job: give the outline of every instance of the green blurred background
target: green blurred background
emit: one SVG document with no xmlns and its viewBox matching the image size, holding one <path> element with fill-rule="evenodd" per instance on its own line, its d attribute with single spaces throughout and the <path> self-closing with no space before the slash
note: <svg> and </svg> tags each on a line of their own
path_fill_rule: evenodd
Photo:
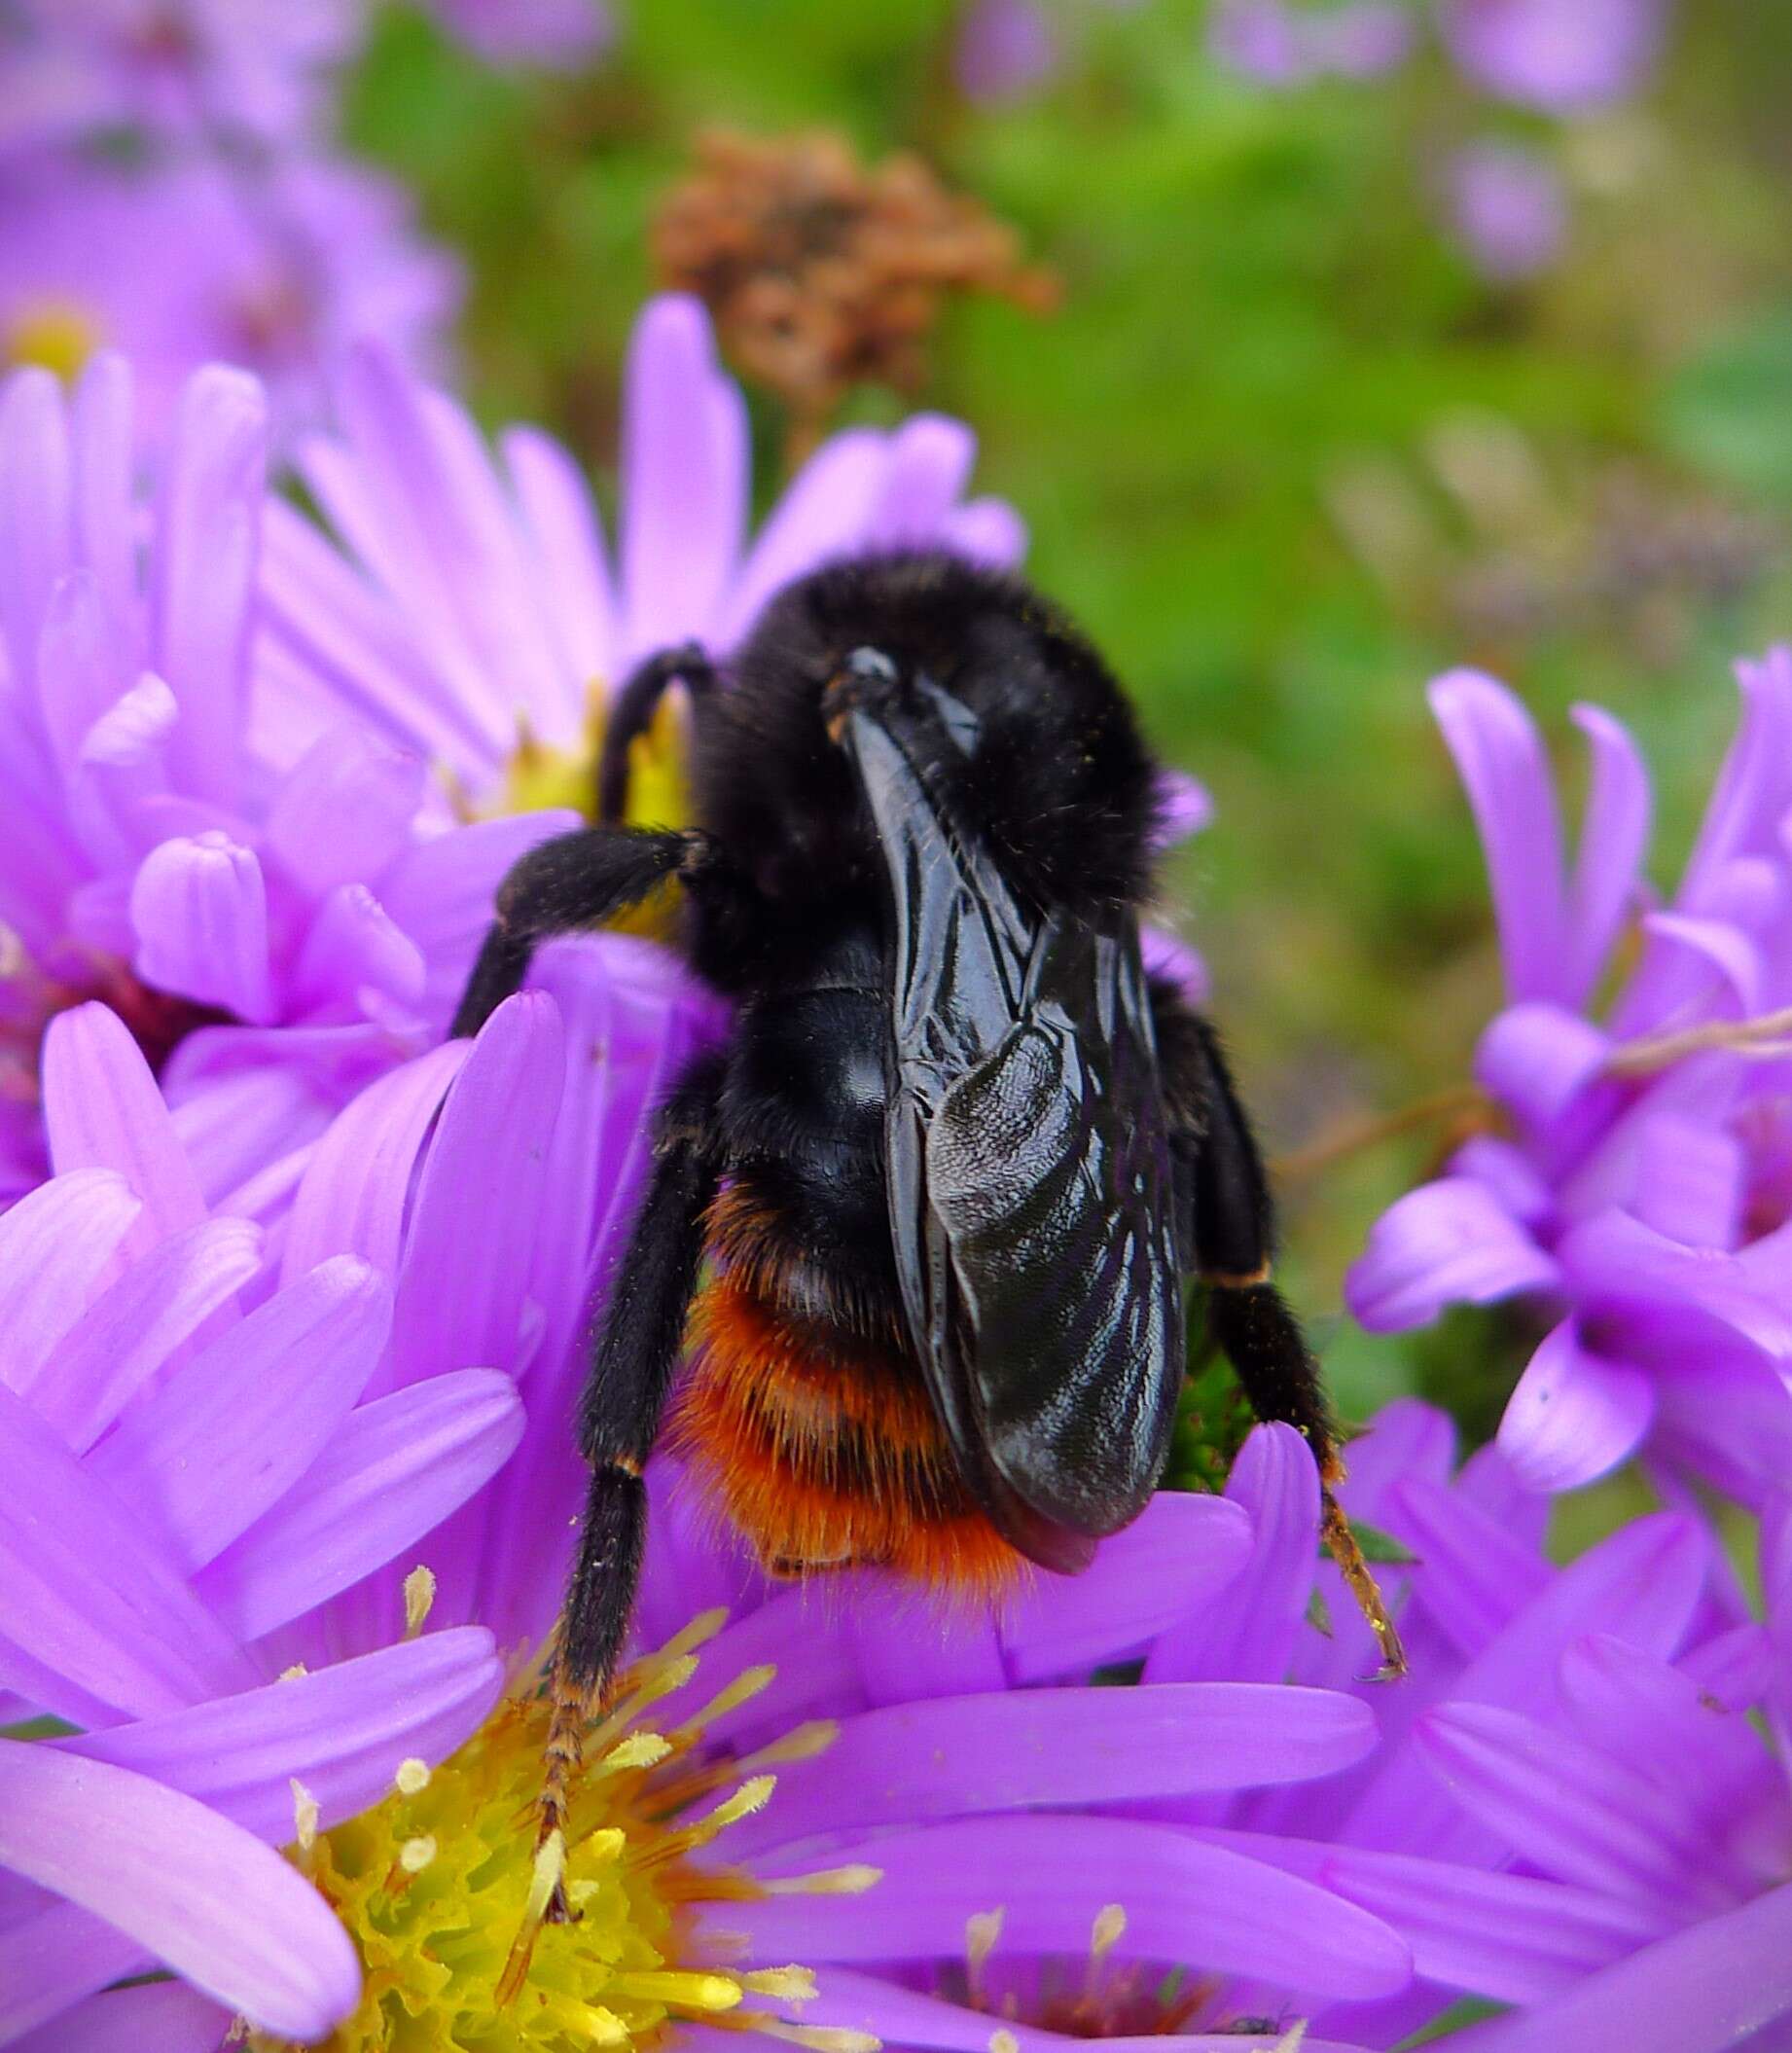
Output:
<svg viewBox="0 0 1792 2053">
<path fill-rule="evenodd" d="M 1592 698 L 1632 723 L 1658 771 L 1657 878 L 1671 879 L 1734 717 L 1730 659 L 1758 649 L 1792 621 L 1783 543 L 1792 491 L 1792 11 L 1772 0 L 1683 3 L 1667 56 L 1646 90 L 1625 107 L 1564 126 L 1476 101 L 1433 49 L 1392 78 L 1272 91 L 1229 74 L 1207 54 L 1198 0 L 1058 0 L 1067 63 L 1040 92 L 1010 107 L 973 106 L 951 82 L 958 11 L 936 0 L 624 0 L 617 45 L 584 77 L 508 77 L 469 59 L 417 16 L 387 14 L 349 92 L 348 139 L 414 188 L 428 228 L 465 254 L 472 279 L 462 381 L 488 421 L 529 416 L 564 432 L 609 486 L 621 347 L 651 279 L 646 226 L 702 129 L 840 130 L 870 156 L 909 147 L 1020 231 L 1025 255 L 1058 274 L 1062 306 L 1042 318 L 990 299 L 950 308 L 920 395 L 856 392 L 841 418 L 891 419 L 914 402 L 963 415 L 982 438 L 978 486 L 1012 499 L 1032 528 L 1032 575 L 1079 615 L 1129 682 L 1164 751 L 1210 785 L 1218 819 L 1177 861 L 1172 898 L 1213 967 L 1215 1005 L 1273 1149 L 1288 1151 L 1459 1081 L 1499 989 L 1477 845 L 1422 695 L 1431 674 L 1461 662 L 1496 669 L 1535 707 L 1578 790 L 1566 707 Z M 1310 1316 L 1347 1415 L 1409 1387 L 1449 1396 L 1471 1425 L 1490 1422 L 1524 1354 L 1492 1319 L 1467 1317 L 1407 1342 L 1360 1335 L 1338 1314 L 1340 1279 L 1376 1211 L 1436 1160 L 1436 1131 L 1361 1151 L 1285 1188 L 1291 1289 Z M 1560 261 L 1526 285 L 1488 284 L 1439 227 L 1434 167 L 1456 142 L 1492 133 L 1545 149 L 1566 183 L 1573 226 Z M 769 394 L 753 393 L 766 498 L 778 487 L 786 424 Z"/>
</svg>

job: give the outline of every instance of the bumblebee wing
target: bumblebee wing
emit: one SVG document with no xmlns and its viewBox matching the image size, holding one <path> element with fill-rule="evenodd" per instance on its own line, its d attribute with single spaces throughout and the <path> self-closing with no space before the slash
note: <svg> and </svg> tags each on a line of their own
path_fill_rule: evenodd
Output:
<svg viewBox="0 0 1792 2053">
<path fill-rule="evenodd" d="M 1183 1373 L 1183 1331 L 1168 1151 L 1147 991 L 1131 919 L 1109 931 L 1021 908 L 986 850 L 953 830 L 930 792 L 900 723 L 853 712 L 845 736 L 877 822 L 891 881 L 894 913 L 893 1065 L 886 1139 L 893 1242 L 912 1337 L 964 1472 L 998 1525 L 1021 1549 L 1053 1567 L 1079 1567 L 1093 1536 L 1119 1529 L 1140 1510 L 1162 1470 Z"/>
</svg>

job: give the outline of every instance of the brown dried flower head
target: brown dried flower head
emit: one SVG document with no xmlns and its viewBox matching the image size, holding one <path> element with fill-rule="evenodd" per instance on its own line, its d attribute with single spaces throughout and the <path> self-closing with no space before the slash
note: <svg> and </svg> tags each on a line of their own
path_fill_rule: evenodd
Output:
<svg viewBox="0 0 1792 2053">
<path fill-rule="evenodd" d="M 1033 311 L 1047 310 L 1057 297 L 1050 274 L 1021 265 L 1016 234 L 976 200 L 947 192 L 926 162 L 906 152 L 867 167 L 840 136 L 826 132 L 766 140 L 716 131 L 699 138 L 695 169 L 663 201 L 653 228 L 652 250 L 663 283 L 699 295 L 716 320 L 723 345 L 742 371 L 776 392 L 791 410 L 798 440 L 811 437 L 852 385 L 877 381 L 912 393 L 925 378 L 925 344 L 949 293 L 977 291 L 998 294 Z"/>
</svg>

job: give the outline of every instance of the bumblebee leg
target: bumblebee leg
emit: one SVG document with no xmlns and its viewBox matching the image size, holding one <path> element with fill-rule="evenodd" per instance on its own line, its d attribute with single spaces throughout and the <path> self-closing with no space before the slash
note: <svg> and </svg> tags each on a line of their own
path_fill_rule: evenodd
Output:
<svg viewBox="0 0 1792 2053">
<path fill-rule="evenodd" d="M 692 642 L 652 654 L 637 666 L 617 695 L 607 717 L 597 771 L 596 787 L 597 819 L 610 826 L 622 821 L 627 806 L 630 746 L 647 729 L 662 698 L 673 681 L 683 682 L 695 700 L 706 695 L 716 684 L 716 671 L 699 644 Z"/>
<path fill-rule="evenodd" d="M 708 858 L 709 846 L 703 837 L 683 833 L 600 827 L 578 830 L 543 843 L 515 863 L 496 892 L 496 919 L 486 936 L 449 1029 L 454 1037 L 477 1034 L 496 1006 L 520 988 L 537 944 L 553 935 L 590 929 L 644 898 L 668 876 L 689 871 Z"/>
<path fill-rule="evenodd" d="M 592 1472 L 561 1626 L 549 1677 L 551 1715 L 538 1815 L 537 1859 L 558 1833 L 561 1859 L 571 1783 L 579 1768 L 586 1717 L 607 1695 L 633 1603 L 645 1538 L 646 1494 L 642 1474 L 672 1380 L 703 1250 L 705 1217 L 721 1173 L 716 1116 L 723 1069 L 719 1059 L 703 1058 L 687 1074 L 656 1117 L 655 1156 L 648 1187 L 603 1312 L 580 1411 L 579 1441 Z M 546 1922 L 564 1922 L 568 1910 L 557 1874 L 542 1914 Z"/>
<path fill-rule="evenodd" d="M 1274 1212 L 1259 1149 L 1212 1026 L 1160 985 L 1153 993 L 1180 1209 L 1192 1212 L 1192 1265 L 1208 1287 L 1208 1329 L 1234 1368 L 1258 1419 L 1291 1423 L 1309 1443 L 1319 1467 L 1323 1509 L 1321 1533 L 1380 1643 L 1385 1675 L 1403 1675 L 1407 1664 L 1398 1634 L 1334 1492 L 1345 1474 L 1318 1366 L 1293 1315 L 1271 1281 Z"/>
</svg>

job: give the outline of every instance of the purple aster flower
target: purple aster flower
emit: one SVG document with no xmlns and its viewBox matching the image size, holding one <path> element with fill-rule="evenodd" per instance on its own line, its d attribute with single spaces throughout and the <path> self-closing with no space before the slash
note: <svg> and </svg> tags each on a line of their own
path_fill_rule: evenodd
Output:
<svg viewBox="0 0 1792 2053">
<path fill-rule="evenodd" d="M 953 59 L 954 77 L 966 97 L 988 105 L 1024 99 L 1055 76 L 1061 59 L 1060 43 L 1052 22 L 1037 0 L 974 0 L 959 27 Z"/>
<path fill-rule="evenodd" d="M 0 1743 L 0 2034 L 32 2048 L 211 2042 L 236 2008 L 275 2034 L 312 2036 L 353 2008 L 350 2044 L 386 2045 L 383 2005 L 429 2020 L 442 2043 L 479 2034 L 512 1963 L 535 2044 L 556 2047 L 682 2019 L 681 2045 L 714 2013 L 845 2053 L 861 2032 L 944 2048 L 1003 2029 L 1047 2043 L 959 1979 L 981 1965 L 1030 1993 L 1048 2026 L 1066 1960 L 1101 2016 L 1133 2017 L 1199 1933 L 1200 2024 L 1391 1998 L 1411 1972 L 1404 1940 L 1317 1883 L 1131 1808 L 1347 1772 L 1375 1744 L 1371 1713 L 1342 1693 L 1245 1677 L 1090 1690 L 1093 1669 L 1140 1657 L 1246 1567 L 1251 1516 L 1221 1499 L 1165 1496 L 1079 1579 L 1044 1578 L 999 1612 L 945 1619 L 873 1576 L 807 1593 L 764 1579 L 665 1459 L 653 1466 L 655 1520 L 636 1625 L 643 1660 L 592 1744 L 567 1879 L 584 1917 L 513 1955 L 534 1884 L 526 1826 L 546 1711 L 531 1685 L 584 1480 L 565 1426 L 591 1304 L 640 1183 L 644 1105 L 714 1019 L 651 944 L 610 935 L 557 944 L 472 1047 L 451 1043 L 380 1079 L 309 1150 L 272 1229 L 205 1209 L 177 1130 L 123 1025 L 92 1005 L 56 1020 L 45 1063 L 54 1175 L 0 1221 L 0 1290 L 30 1361 L 0 1407 L 11 1519 L 0 1688 L 84 1728 L 66 1743 Z M 813 1992 L 793 1957 L 819 1971 L 822 2037 L 785 2020 Z M 499 1687 L 491 1642 L 512 1651 L 511 1691 L 456 1754 Z M 115 1989 L 159 1961 L 178 1981 Z M 288 1839 L 295 1875 L 265 1855 Z"/>
<path fill-rule="evenodd" d="M 432 10 L 447 28 L 480 55 L 492 62 L 569 67 L 599 55 L 614 36 L 614 21 L 600 0 L 428 0 Z"/>
<path fill-rule="evenodd" d="M 335 548 L 294 511 L 270 511 L 266 584 L 270 662 L 289 694 L 350 709 L 392 738 L 448 765 L 476 802 L 489 802 L 510 778 L 517 796 L 555 781 L 554 756 L 588 755 L 606 693 L 644 653 L 695 638 L 725 656 L 773 591 L 829 557 L 878 544 L 944 542 L 1003 562 L 1019 556 L 1022 539 L 1014 512 L 998 500 L 960 501 L 975 450 L 969 429 L 937 415 L 917 415 L 893 433 L 855 428 L 832 438 L 806 462 L 748 547 L 749 442 L 744 399 L 717 366 L 708 319 L 695 299 L 666 295 L 646 307 L 629 352 L 625 391 L 619 537 L 612 558 L 591 492 L 564 450 L 531 428 L 503 434 L 494 460 L 457 402 L 415 384 L 382 350 L 361 349 L 349 364 L 340 390 L 341 434 L 302 448 L 298 468 L 341 541 Z"/>
<path fill-rule="evenodd" d="M 1366 80 L 1398 68 L 1411 54 L 1415 40 L 1413 19 L 1408 10 L 1387 0 L 1360 0 L 1324 10 L 1291 5 L 1288 0 L 1220 0 L 1209 24 L 1208 47 L 1222 64 L 1261 85 L 1278 90 L 1306 85 L 1328 75 Z"/>
<path fill-rule="evenodd" d="M 1316 1560 L 1317 1494 L 1307 1450 L 1283 1427 L 1259 1429 L 1240 1456 L 1227 1494 L 1251 1514 L 1252 1554 L 1224 1589 L 1159 1638 L 1145 1667 L 1150 1681 L 1231 1675 L 1283 1678 L 1373 1698 L 1380 1745 L 1341 1776 L 1148 1807 L 1211 1840 L 1322 1883 L 1391 1924 L 1414 1946 L 1416 1981 L 1386 2000 L 1318 2012 L 1315 2029 L 1367 2046 L 1402 2045 L 1468 1995 L 1553 2024 L 1608 2017 L 1614 2026 L 1585 2038 L 1526 2031 L 1510 2041 L 1526 2049 L 1584 2044 L 1598 2053 L 1686 2053 L 1753 2041 L 1723 2035 L 1792 2000 L 1781 1970 L 1792 1848 L 1781 1689 L 1768 1651 L 1785 1639 L 1784 1549 L 1770 1539 L 1766 1562 L 1770 1631 L 1754 1623 L 1711 1532 L 1694 1510 L 1636 1519 L 1565 1567 L 1552 1566 L 1541 1547 L 1548 1501 L 1529 1494 L 1496 1448 L 1484 1448 L 1454 1474 L 1454 1429 L 1445 1414 L 1406 1400 L 1388 1407 L 1349 1448 L 1348 1511 L 1406 1548 L 1410 1563 L 1381 1570 L 1412 1662 L 1400 1686 L 1363 1685 L 1377 1652 L 1334 1567 Z M 1688 1962 L 1711 2016 L 1679 2037 L 1696 2006 L 1683 1994 L 1643 2035 L 1625 2035 L 1644 2010 L 1626 1995 L 1642 1974 L 1664 1993 Z M 1748 1709 L 1764 1705 L 1782 1727 L 1771 1746 L 1747 1723 Z"/>
<path fill-rule="evenodd" d="M 214 1193 L 308 1142 L 357 1088 L 441 1032 L 506 866 L 538 838 L 571 822 L 563 813 L 457 829 L 428 797 L 425 763 L 346 721 L 289 720 L 273 686 L 252 682 L 266 420 L 262 389 L 242 373 L 213 367 L 191 379 L 180 400 L 161 489 L 147 508 L 131 493 L 131 377 L 119 359 L 97 359 L 69 397 L 43 371 L 20 372 L 0 390 L 0 911 L 9 957 L 0 990 L 0 1046 L 6 1076 L 2 1191 L 14 1196 L 43 1173 L 36 1078 L 44 1022 L 82 997 L 106 997 L 159 1063 L 198 1027 L 166 1076 L 185 1117 L 204 1126 L 199 1173 Z"/>
<path fill-rule="evenodd" d="M 261 376 L 270 394 L 275 437 L 280 445 L 324 414 L 326 371 L 355 336 L 377 332 L 401 354 L 428 363 L 459 294 L 453 260 L 414 239 L 404 196 L 378 174 L 323 157 L 285 156 L 253 170 L 199 157 L 127 170 L 47 150 L 0 161 L 0 363 L 38 363 L 72 378 L 99 348 L 127 353 L 137 378 L 140 439 L 151 451 L 163 447 L 181 388 L 192 372 L 213 359 L 237 364 Z"/>
<path fill-rule="evenodd" d="M 139 128 L 180 137 L 226 135 L 265 144 L 300 142 L 314 126 L 325 74 L 353 53 L 365 12 L 360 0 L 10 0 L 0 51 L 0 146 L 74 138 L 96 128 Z"/>
<path fill-rule="evenodd" d="M 1567 233 L 1567 208 L 1559 179 L 1551 164 L 1535 151 L 1511 143 L 1479 141 L 1454 152 L 1444 168 L 1445 202 L 1454 233 L 1482 273 L 1500 284 L 1522 281 L 1548 269 L 1559 253 Z"/>
<path fill-rule="evenodd" d="M 311 1817 L 345 1819 L 385 1795 L 402 1761 L 442 1758 L 477 1729 L 504 1679 L 490 1632 L 473 1626 L 295 1671 L 280 1646 L 299 1618 L 321 1644 L 361 1581 L 430 1533 L 507 1460 L 521 1437 L 522 1408 L 511 1377 L 444 1346 L 429 1366 L 405 1377 L 408 1276 L 429 1257 L 420 1221 L 390 1275 L 346 1253 L 308 1258 L 297 1218 L 284 1250 L 248 1216 L 208 1210 L 178 1132 L 132 1039 L 114 1014 L 90 1004 L 56 1020 L 45 1055 L 45 1093 L 55 1173 L 0 1218 L 0 1313 L 8 1337 L 0 1387 L 0 1726 L 48 1713 L 74 1731 L 58 1740 L 0 1739 L 0 2042 L 82 2048 L 101 2040 L 90 1999 L 110 1985 L 161 1966 L 202 1994 L 284 2035 L 311 2038 L 356 1999 L 358 1966 L 337 1920 L 271 1848 L 294 1836 L 295 1778 Z M 442 1112 L 439 1148 L 473 1117 L 479 1073 L 503 1056 L 482 1040 Z M 143 1991 L 141 2016 L 158 2018 L 169 1993 Z M 433 1060 L 438 1098 L 453 1065 Z M 147 2024 L 135 2044 L 163 2043 Z"/>
<path fill-rule="evenodd" d="M 1481 90 L 1559 117 L 1582 114 L 1626 98 L 1643 84 L 1661 53 L 1669 18 L 1668 0 L 1440 0 L 1440 29 L 1455 62 Z"/>
<path fill-rule="evenodd" d="M 1752 1502 L 1792 1476 L 1792 1337 L 1782 1265 L 1787 1196 L 1781 1012 L 1791 997 L 1783 823 L 1792 811 L 1792 655 L 1741 666 L 1744 716 L 1672 905 L 1641 914 L 1642 952 L 1598 1025 L 1586 1010 L 1621 932 L 1639 903 L 1650 806 L 1646 774 L 1630 736 L 1606 714 L 1586 706 L 1575 715 L 1593 749 L 1594 772 L 1578 856 L 1568 873 L 1544 748 L 1523 706 L 1491 678 L 1456 672 L 1434 685 L 1431 700 L 1468 789 L 1486 847 L 1511 1002 L 1484 1034 L 1475 1068 L 1500 1122 L 1457 1151 L 1443 1177 L 1404 1197 L 1378 1224 L 1346 1285 L 1352 1312 L 1378 1331 L 1422 1325 L 1446 1304 L 1523 1297 L 1550 1327 L 1506 1408 L 1499 1444 L 1528 1488 L 1568 1489 L 1609 1471 L 1640 1447 Z"/>
</svg>

